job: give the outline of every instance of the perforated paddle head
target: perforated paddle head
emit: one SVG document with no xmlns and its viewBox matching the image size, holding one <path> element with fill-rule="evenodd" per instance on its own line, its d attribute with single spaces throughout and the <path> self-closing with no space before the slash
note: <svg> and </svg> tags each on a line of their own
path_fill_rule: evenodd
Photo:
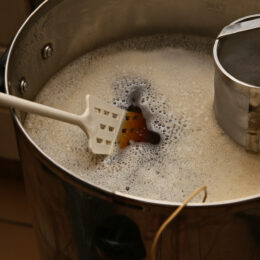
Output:
<svg viewBox="0 0 260 260">
<path fill-rule="evenodd" d="M 111 154 L 121 126 L 126 111 L 117 107 L 113 105 L 108 104 L 92 96 L 88 95 L 86 96 L 87 102 L 87 107 L 85 112 L 82 116 L 82 127 L 89 137 L 89 141 L 88 145 L 91 151 L 96 154 L 102 154 L 106 155 Z"/>
</svg>

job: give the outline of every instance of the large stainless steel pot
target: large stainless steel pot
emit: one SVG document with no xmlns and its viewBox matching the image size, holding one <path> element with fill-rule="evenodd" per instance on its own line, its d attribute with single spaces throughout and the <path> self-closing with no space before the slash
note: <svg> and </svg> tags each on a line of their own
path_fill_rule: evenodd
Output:
<svg viewBox="0 0 260 260">
<path fill-rule="evenodd" d="M 133 0 L 54 0 L 45 2 L 31 15 L 18 32 L 11 46 L 6 66 L 5 82 L 7 92 L 32 100 L 47 80 L 57 71 L 81 54 L 112 41 L 138 35 L 167 32 L 181 32 L 215 37 L 222 27 L 241 16 L 260 11 L 260 1 L 216 0 L 199 0 L 167 1 L 151 0 L 147 1 Z M 40 150 L 23 129 L 24 113 L 14 113 L 19 147 L 28 196 L 34 213 L 34 226 L 37 233 L 42 259 L 121 259 L 150 259 L 150 251 L 152 240 L 159 226 L 170 213 L 177 207 L 178 203 L 150 200 L 118 193 L 112 193 L 87 183 L 73 173 L 67 171 Z M 221 203 L 190 204 L 164 232 L 159 244 L 158 259 L 260 259 L 260 195 L 252 197 Z"/>
</svg>

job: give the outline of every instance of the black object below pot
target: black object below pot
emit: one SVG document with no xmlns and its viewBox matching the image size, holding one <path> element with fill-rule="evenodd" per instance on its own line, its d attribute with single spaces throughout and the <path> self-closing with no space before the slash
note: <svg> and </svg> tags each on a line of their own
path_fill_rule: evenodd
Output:
<svg viewBox="0 0 260 260">
<path fill-rule="evenodd" d="M 132 220 L 125 216 L 112 216 L 107 218 L 102 225 L 98 227 L 95 236 L 97 250 L 101 256 L 105 259 L 121 259 L 119 260 L 128 259 L 135 260 L 144 258 L 146 254 L 138 227 Z"/>
</svg>

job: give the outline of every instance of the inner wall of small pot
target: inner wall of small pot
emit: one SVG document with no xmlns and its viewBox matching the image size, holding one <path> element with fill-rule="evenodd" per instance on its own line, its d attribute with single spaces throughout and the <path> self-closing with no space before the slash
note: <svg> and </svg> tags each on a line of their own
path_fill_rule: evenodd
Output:
<svg viewBox="0 0 260 260">
<path fill-rule="evenodd" d="M 239 80 L 251 85 L 260 86 L 260 53 L 259 49 L 260 43 L 260 29 L 255 29 L 257 30 L 246 31 L 224 37 L 219 40 L 218 53 L 218 57 L 221 64 L 226 71 L 232 76 Z"/>
</svg>

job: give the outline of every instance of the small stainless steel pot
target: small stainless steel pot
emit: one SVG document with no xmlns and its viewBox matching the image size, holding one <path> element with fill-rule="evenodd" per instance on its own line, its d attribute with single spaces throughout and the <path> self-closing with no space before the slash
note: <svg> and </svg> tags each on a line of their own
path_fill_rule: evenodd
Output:
<svg viewBox="0 0 260 260">
<path fill-rule="evenodd" d="M 151 1 L 129 0 L 51 0 L 43 3 L 27 20 L 17 34 L 11 46 L 7 61 L 5 75 L 6 92 L 32 100 L 37 94 L 48 79 L 64 66 L 86 52 L 110 42 L 134 36 L 157 33 L 176 32 L 210 36 L 214 38 L 223 26 L 243 15 L 260 10 L 260 1 L 215 0 Z M 24 113 L 13 112 L 27 192 L 34 214 L 34 224 L 41 251 L 41 258 L 46 260 L 57 259 L 93 260 L 97 259 L 150 259 L 150 251 L 153 238 L 160 225 L 179 204 L 174 202 L 158 201 L 131 196 L 117 192 L 112 192 L 88 183 L 72 172 L 67 171 L 41 150 L 28 135 L 23 127 Z M 168 226 L 160 239 L 157 259 L 169 260 L 176 259 L 242 259 L 260 259 L 259 239 L 260 227 L 260 195 L 219 203 L 191 204 L 184 209 L 175 222 Z"/>
<path fill-rule="evenodd" d="M 244 146 L 250 151 L 258 152 L 260 147 L 260 54 L 259 50 L 260 38 L 260 15 L 251 15 L 237 20 L 224 28 L 218 36 L 214 46 L 214 58 L 216 67 L 215 74 L 215 92 L 214 105 L 216 118 L 222 127 L 235 141 Z"/>
</svg>

